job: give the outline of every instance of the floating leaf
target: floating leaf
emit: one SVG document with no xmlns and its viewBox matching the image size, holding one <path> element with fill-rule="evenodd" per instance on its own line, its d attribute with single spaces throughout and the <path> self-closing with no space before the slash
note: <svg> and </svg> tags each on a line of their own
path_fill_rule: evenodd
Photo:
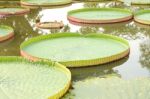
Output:
<svg viewBox="0 0 150 99">
<path fill-rule="evenodd" d="M 3 99 L 8 99 L 6 98 L 15 99 L 48 99 L 46 98 L 54 99 L 58 99 L 66 92 L 69 87 L 71 78 L 71 75 L 68 69 L 61 65 L 61 64 L 49 62 L 37 62 L 33 63 L 28 61 L 21 58 L 15 57 L 0 57 L 0 98 Z"/>
<path fill-rule="evenodd" d="M 150 78 L 141 78 L 130 80 L 124 80 L 120 78 L 113 76 L 115 77 L 111 76 L 113 77 L 99 78 L 90 78 L 82 81 L 74 82 L 73 87 L 69 92 L 63 99 L 149 99 L 150 95 Z"/>
<path fill-rule="evenodd" d="M 0 25 L 0 41 L 3 41 L 8 39 L 12 37 L 13 35 L 14 37 L 14 32 L 13 28 L 9 27 L 10 26 Z"/>
<path fill-rule="evenodd" d="M 29 12 L 29 9 L 21 8 L 0 8 L 0 15 L 3 15 L 7 17 L 7 16 L 14 15 L 20 15 L 25 14 Z"/>
<path fill-rule="evenodd" d="M 56 5 L 60 5 L 67 4 L 72 2 L 72 0 L 21 0 L 21 4 L 23 5 L 32 6 L 47 6 Z"/>
<path fill-rule="evenodd" d="M 150 10 L 141 10 L 137 12 L 136 12 L 134 17 L 135 21 L 143 24 L 146 24 L 150 25 Z"/>
<path fill-rule="evenodd" d="M 43 29 L 59 29 L 63 27 L 64 27 L 64 26 L 63 22 L 59 22 L 55 21 L 57 22 L 40 22 L 36 24 L 36 27 Z"/>
<path fill-rule="evenodd" d="M 83 23 L 112 23 L 117 22 L 126 21 L 132 18 L 132 12 L 131 12 L 128 10 L 116 8 L 85 8 L 83 9 L 73 10 L 69 12 L 68 13 L 68 18 L 71 22 L 72 21 Z"/>
<path fill-rule="evenodd" d="M 69 67 L 74 67 L 81 66 L 94 65 L 107 63 L 112 61 L 117 60 L 126 56 L 129 54 L 129 46 L 127 41 L 121 38 L 115 36 L 103 34 L 96 34 L 86 35 L 84 36 L 79 34 L 67 33 L 62 33 L 60 34 L 53 34 L 42 36 L 36 37 L 24 42 L 21 46 L 21 55 L 25 57 L 32 60 L 38 60 L 42 58 L 47 59 L 49 59 L 53 61 L 57 61 L 68 66 Z"/>
</svg>

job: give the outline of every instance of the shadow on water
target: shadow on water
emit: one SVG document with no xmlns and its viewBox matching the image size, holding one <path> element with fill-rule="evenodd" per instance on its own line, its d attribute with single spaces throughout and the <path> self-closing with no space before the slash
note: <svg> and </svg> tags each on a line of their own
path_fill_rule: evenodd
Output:
<svg viewBox="0 0 150 99">
<path fill-rule="evenodd" d="M 113 68 L 121 65 L 127 61 L 128 59 L 128 57 L 127 57 L 125 58 L 124 58 L 118 61 L 113 62 L 106 64 L 94 66 L 87 67 L 75 68 L 70 68 L 71 72 L 73 76 L 72 75 L 73 80 L 78 81 L 78 80 L 82 80 L 87 78 L 96 77 L 101 77 L 112 74 L 113 75 L 122 76 L 118 74 L 117 71 L 113 70 Z"/>
</svg>

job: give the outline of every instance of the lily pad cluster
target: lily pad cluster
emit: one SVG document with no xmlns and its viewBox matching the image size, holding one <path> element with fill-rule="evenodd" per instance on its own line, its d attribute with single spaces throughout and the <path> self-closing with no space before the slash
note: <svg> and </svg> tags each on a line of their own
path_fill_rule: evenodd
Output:
<svg viewBox="0 0 150 99">
<path fill-rule="evenodd" d="M 62 97 L 69 89 L 71 82 L 71 75 L 70 71 L 65 67 L 81 67 L 98 65 L 105 64 L 111 62 L 116 61 L 129 55 L 130 49 L 129 43 L 125 39 L 111 35 L 103 34 L 97 34 L 81 35 L 77 33 L 58 33 L 56 34 L 52 34 L 41 36 L 35 37 L 23 42 L 20 47 L 20 53 L 25 58 L 17 57 L 0 57 L 0 85 L 1 83 L 0 92 L 0 98 L 27 99 L 43 99 L 47 98 L 52 99 L 58 99 Z M 126 99 L 130 98 L 137 99 L 148 99 L 150 96 L 149 92 L 150 86 L 149 87 L 150 79 L 148 78 L 142 79 L 128 80 L 124 80 L 118 77 L 109 77 L 107 78 L 93 78 L 73 83 L 73 90 L 70 90 L 68 96 L 77 99 L 96 99 L 108 99 L 113 97 L 115 99 Z M 129 10 L 117 8 L 87 8 L 83 9 L 80 9 L 69 11 L 67 17 L 69 21 L 81 23 L 95 24 L 99 24 L 121 22 L 130 20 L 134 17 L 135 21 L 141 23 L 145 24 L 149 24 L 149 20 L 150 14 L 149 10 L 143 10 L 138 12 L 133 15 L 133 12 Z M 27 6 L 51 6 L 68 4 L 72 2 L 72 0 L 21 0 L 20 4 Z M 16 15 L 22 15 L 26 14 L 31 10 L 23 8 L 0 8 L 0 16 L 5 17 Z M 0 41 L 2 41 L 10 38 L 14 35 L 14 31 L 11 27 L 2 25 L 0 27 Z M 64 24 L 60 23 L 58 24 L 45 22 L 37 24 L 40 28 L 50 29 L 48 28 L 61 28 Z M 52 26 L 51 24 L 56 24 Z M 94 92 L 98 92 L 98 94 Z"/>
<path fill-rule="evenodd" d="M 135 12 L 129 11 L 131 10 L 116 8 L 85 8 L 81 9 L 78 9 L 70 11 L 68 13 L 67 17 L 70 23 L 77 25 L 96 25 L 110 23 L 114 23 L 128 21 L 132 19 L 133 17 L 135 21 L 135 22 L 147 25 L 150 25 L 150 11 L 149 9 L 139 10 Z"/>
<path fill-rule="evenodd" d="M 0 8 L 0 19 L 8 17 L 13 16 L 23 15 L 29 13 L 30 10 L 28 9 L 23 8 L 19 7 L 15 8 Z M 14 32 L 13 28 L 9 27 L 10 26 L 0 25 L 0 41 L 3 41 L 8 39 L 14 36 Z"/>
</svg>

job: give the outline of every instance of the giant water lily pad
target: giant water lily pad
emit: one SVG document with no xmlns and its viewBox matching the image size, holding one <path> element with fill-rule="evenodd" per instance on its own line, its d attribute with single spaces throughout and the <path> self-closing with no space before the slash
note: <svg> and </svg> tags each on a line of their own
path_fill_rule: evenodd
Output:
<svg viewBox="0 0 150 99">
<path fill-rule="evenodd" d="M 24 42 L 24 43 L 21 44 L 21 52 L 22 56 L 35 61 L 41 59 L 49 59 L 53 61 L 57 61 L 68 66 L 69 67 L 73 67 L 102 64 L 117 60 L 124 57 L 129 54 L 129 46 L 127 41 L 121 38 L 114 36 L 103 34 L 91 34 L 83 36 L 84 35 L 69 33 L 63 33 L 59 34 L 53 34 L 42 36 L 36 37 Z"/>
<path fill-rule="evenodd" d="M 134 18 L 136 22 L 143 23 L 141 24 L 146 24 L 150 25 L 150 10 L 141 10 L 136 13 L 135 14 Z"/>
<path fill-rule="evenodd" d="M 72 0 L 21 0 L 21 4 L 23 5 L 32 6 L 50 6 L 53 5 L 51 6 L 56 5 L 60 5 L 67 4 L 72 2 Z"/>
<path fill-rule="evenodd" d="M 0 41 L 3 41 L 8 39 L 14 36 L 14 32 L 13 28 L 9 27 L 10 26 L 0 25 Z"/>
<path fill-rule="evenodd" d="M 0 15 L 3 16 L 1 15 L 5 16 L 16 15 L 22 15 L 27 13 L 31 10 L 23 8 L 22 8 L 17 7 L 19 8 L 0 8 Z"/>
<path fill-rule="evenodd" d="M 116 8 L 83 8 L 85 9 L 81 9 L 73 10 L 69 12 L 68 13 L 68 18 L 71 22 L 72 21 L 83 23 L 112 23 L 117 22 L 126 21 L 132 18 L 132 13 L 128 10 Z"/>
<path fill-rule="evenodd" d="M 43 29 L 59 29 L 63 27 L 64 27 L 64 26 L 63 22 L 59 22 L 55 21 L 57 22 L 40 22 L 36 24 L 36 27 Z"/>
<path fill-rule="evenodd" d="M 0 91 L 0 98 L 3 99 L 48 99 L 46 98 L 53 99 L 58 99 L 66 92 L 68 88 L 70 83 L 71 77 L 70 71 L 62 65 L 57 63 L 47 62 L 37 62 L 33 63 L 28 61 L 21 58 L 15 57 L 0 57 L 0 86 L 1 84 Z"/>
<path fill-rule="evenodd" d="M 73 89 L 69 91 L 69 92 L 63 99 L 97 99 L 149 99 L 150 95 L 149 93 L 150 89 L 150 79 L 148 78 L 139 78 L 131 80 L 124 80 L 120 78 L 116 77 L 100 78 L 98 78 L 94 77 L 96 78 L 91 78 L 84 80 L 76 82 L 73 83 Z"/>
</svg>

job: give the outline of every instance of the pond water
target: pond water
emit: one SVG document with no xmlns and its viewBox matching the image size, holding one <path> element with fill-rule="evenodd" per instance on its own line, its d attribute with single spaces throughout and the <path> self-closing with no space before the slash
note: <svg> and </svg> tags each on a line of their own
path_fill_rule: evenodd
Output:
<svg viewBox="0 0 150 99">
<path fill-rule="evenodd" d="M 67 20 L 67 12 L 71 10 L 80 8 L 103 7 L 114 7 L 130 9 L 130 10 L 135 11 L 141 9 L 145 9 L 150 7 L 148 6 L 129 6 L 119 2 L 103 2 L 99 3 L 95 2 L 93 3 L 87 2 L 81 3 L 83 2 L 75 2 L 74 4 L 53 8 L 36 8 L 32 9 L 30 13 L 24 16 L 19 16 L 11 17 L 3 19 L 0 19 L 0 24 L 8 25 L 13 27 L 15 31 L 15 37 L 7 41 L 3 42 L 0 43 L 0 56 L 18 56 L 20 55 L 19 48 L 20 45 L 23 41 L 36 36 L 40 35 L 44 35 L 52 33 L 65 32 L 75 32 L 85 35 L 83 34 L 94 33 L 103 33 L 115 35 L 127 39 L 129 42 L 131 49 L 130 55 L 127 57 L 118 61 L 111 63 L 97 66 L 81 68 L 70 68 L 72 74 L 73 79 L 72 77 L 73 84 L 74 84 L 79 81 L 86 80 L 84 79 L 99 77 L 103 77 L 106 75 L 116 75 L 124 79 L 132 79 L 140 77 L 150 77 L 150 26 L 143 25 L 135 23 L 133 20 L 131 20 L 127 22 L 111 24 L 92 25 L 71 23 Z M 59 21 L 63 21 L 65 25 L 65 27 L 61 29 L 52 29 L 48 30 L 38 29 L 35 26 L 35 20 L 37 16 L 41 16 L 41 22 L 58 20 Z M 20 6 L 16 1 L 15 3 L 11 2 L 7 3 L 1 2 L 0 5 L 2 7 L 11 7 Z M 71 98 L 66 98 L 69 99 Z"/>
</svg>

